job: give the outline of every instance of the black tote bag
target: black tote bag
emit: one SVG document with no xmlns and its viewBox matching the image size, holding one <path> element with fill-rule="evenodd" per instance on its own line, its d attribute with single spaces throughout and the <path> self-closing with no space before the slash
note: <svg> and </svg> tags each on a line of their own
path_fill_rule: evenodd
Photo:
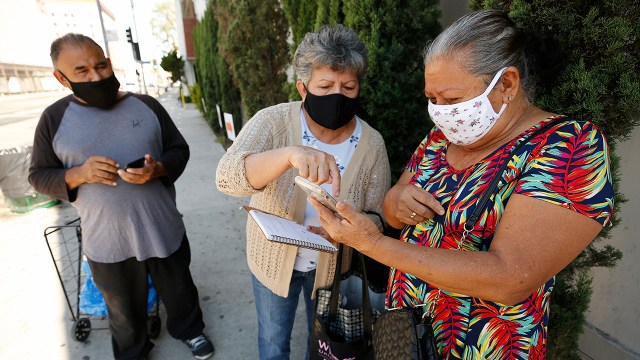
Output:
<svg viewBox="0 0 640 360">
<path fill-rule="evenodd" d="M 355 309 L 346 309 L 339 307 L 341 274 L 343 245 L 339 245 L 338 258 L 331 290 L 319 289 L 316 293 L 316 307 L 310 342 L 310 360 L 333 360 L 337 359 L 362 360 L 374 360 L 372 338 L 372 326 L 374 319 L 372 312 L 368 288 L 368 281 L 365 270 L 363 276 L 363 306 Z M 362 255 L 357 254 L 364 269 L 364 262 Z"/>
</svg>

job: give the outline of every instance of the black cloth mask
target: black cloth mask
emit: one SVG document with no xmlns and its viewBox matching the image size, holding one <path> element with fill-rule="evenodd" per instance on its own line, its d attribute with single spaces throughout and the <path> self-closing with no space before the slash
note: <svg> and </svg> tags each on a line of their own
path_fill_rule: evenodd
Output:
<svg viewBox="0 0 640 360">
<path fill-rule="evenodd" d="M 305 87 L 307 91 L 307 95 L 304 101 L 304 108 L 313 121 L 322 127 L 334 130 L 346 125 L 355 115 L 358 108 L 358 98 L 351 98 L 339 93 L 332 94 L 321 96 L 314 95 Z"/>
<path fill-rule="evenodd" d="M 109 109 L 115 105 L 117 101 L 117 97 L 120 84 L 114 73 L 109 77 L 98 81 L 86 82 L 72 82 L 61 72 L 60 72 L 70 84 L 74 95 L 83 100 L 90 105 L 103 109 Z"/>
</svg>

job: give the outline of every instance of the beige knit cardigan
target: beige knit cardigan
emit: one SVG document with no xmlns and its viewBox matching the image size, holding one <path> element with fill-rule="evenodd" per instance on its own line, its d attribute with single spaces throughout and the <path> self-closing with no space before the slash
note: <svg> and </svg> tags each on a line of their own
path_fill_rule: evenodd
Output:
<svg viewBox="0 0 640 360">
<path fill-rule="evenodd" d="M 306 196 L 304 192 L 294 185 L 294 177 L 299 174 L 297 169 L 292 168 L 262 189 L 255 189 L 247 182 L 244 159 L 251 154 L 294 145 L 302 145 L 302 132 L 300 118 L 301 102 L 292 102 L 277 105 L 261 110 L 250 119 L 240 132 L 232 145 L 221 159 L 217 167 L 216 180 L 218 189 L 229 195 L 241 197 L 251 195 L 250 206 L 302 223 L 304 219 Z M 373 211 L 381 214 L 380 206 L 384 195 L 390 186 L 390 170 L 383 137 L 365 122 L 361 121 L 362 131 L 359 143 L 342 177 L 340 199 L 345 200 L 359 211 Z M 297 251 L 298 247 L 268 241 L 253 220 L 248 220 L 246 228 L 247 238 L 247 259 L 250 270 L 261 283 L 279 296 L 287 297 Z M 331 283 L 335 269 L 336 255 L 319 252 L 313 295 L 316 289 L 326 287 Z M 377 216 L 371 216 L 372 220 L 381 225 Z M 344 261 L 348 262 L 351 256 L 346 256 Z"/>
</svg>

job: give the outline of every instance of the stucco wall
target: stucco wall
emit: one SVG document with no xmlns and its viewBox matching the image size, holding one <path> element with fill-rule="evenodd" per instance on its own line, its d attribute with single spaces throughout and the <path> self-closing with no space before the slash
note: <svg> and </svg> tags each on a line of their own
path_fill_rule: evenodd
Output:
<svg viewBox="0 0 640 360">
<path fill-rule="evenodd" d="M 442 14 L 440 21 L 443 28 L 447 27 L 454 21 L 465 14 L 471 11 L 468 7 L 468 0 L 444 0 L 440 2 L 440 7 Z"/>
<path fill-rule="evenodd" d="M 581 349 L 593 359 L 614 359 L 604 350 L 609 346 L 618 347 L 628 355 L 630 359 L 640 359 L 640 209 L 640 162 L 638 158 L 640 151 L 640 128 L 636 128 L 630 139 L 618 145 L 616 151 L 621 157 L 622 174 L 620 191 L 628 198 L 628 202 L 615 208 L 621 216 L 622 223 L 612 230 L 611 238 L 601 241 L 602 244 L 610 244 L 623 252 L 624 256 L 615 268 L 611 269 L 596 268 L 591 271 L 593 278 L 593 293 L 589 310 L 586 314 L 588 325 L 581 340 Z"/>
</svg>

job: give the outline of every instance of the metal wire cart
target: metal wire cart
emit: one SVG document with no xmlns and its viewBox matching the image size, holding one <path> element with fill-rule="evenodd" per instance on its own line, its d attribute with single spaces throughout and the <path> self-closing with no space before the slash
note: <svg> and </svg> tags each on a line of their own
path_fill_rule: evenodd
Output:
<svg viewBox="0 0 640 360">
<path fill-rule="evenodd" d="M 93 281 L 88 264 L 82 253 L 82 235 L 80 225 L 80 219 L 78 218 L 64 225 L 47 227 L 44 231 L 44 236 L 60 281 L 72 319 L 73 324 L 71 332 L 75 340 L 83 342 L 87 339 L 92 329 L 92 320 L 106 323 L 107 315 L 103 300 Z M 148 334 L 152 340 L 159 336 L 161 328 L 161 320 L 159 314 L 159 299 L 150 283 L 149 293 Z M 104 325 L 94 329 L 109 329 Z"/>
</svg>

